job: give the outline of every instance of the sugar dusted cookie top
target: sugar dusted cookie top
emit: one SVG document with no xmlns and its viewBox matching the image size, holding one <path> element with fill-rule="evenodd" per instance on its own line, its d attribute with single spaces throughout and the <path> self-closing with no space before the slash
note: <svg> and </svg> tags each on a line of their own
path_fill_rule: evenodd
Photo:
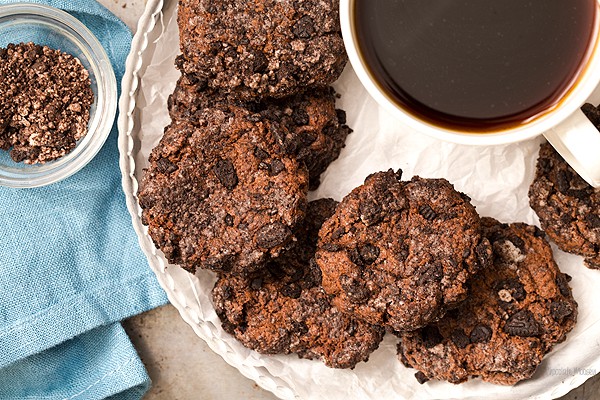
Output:
<svg viewBox="0 0 600 400">
<path fill-rule="evenodd" d="M 401 181 L 399 174 L 391 170 L 370 175 L 363 185 L 355 189 L 341 202 L 333 216 L 326 222 L 321 230 L 316 260 L 323 274 L 323 288 L 334 297 L 334 304 L 341 310 L 373 324 L 381 324 L 398 331 L 410 331 L 426 325 L 442 316 L 448 308 L 454 307 L 467 297 L 467 281 L 481 266 L 489 263 L 491 251 L 489 243 L 482 237 L 480 219 L 467 196 L 456 191 L 450 183 L 443 179 L 424 179 L 417 177 L 407 182 Z"/>
<path fill-rule="evenodd" d="M 290 245 L 279 257 L 268 262 L 263 270 L 258 271 L 248 278 L 235 277 L 229 274 L 222 275 L 213 289 L 213 300 L 217 313 L 221 319 L 223 328 L 247 347 L 266 354 L 287 353 L 297 353 L 300 357 L 321 360 L 329 367 L 340 368 L 353 368 L 358 362 L 365 361 L 378 346 L 385 332 L 383 328 L 359 321 L 352 317 L 342 314 L 331 302 L 330 296 L 325 293 L 320 284 L 321 275 L 313 260 L 319 229 L 324 220 L 335 211 L 336 202 L 329 199 L 322 199 L 309 203 L 306 220 L 294 232 L 298 240 Z"/>
<path fill-rule="evenodd" d="M 178 264 L 192 273 L 198 268 L 242 274 L 250 273 L 271 255 L 275 255 L 293 238 L 292 231 L 299 222 L 303 220 L 307 202 L 308 172 L 294 154 L 290 154 L 278 144 L 268 121 L 256 122 L 251 119 L 248 110 L 231 104 L 211 103 L 202 113 L 202 123 L 193 123 L 188 120 L 176 120 L 166 129 L 163 138 L 150 154 L 150 166 L 145 170 L 138 195 L 139 203 L 143 210 L 142 220 L 154 242 L 171 263 Z"/>
<path fill-rule="evenodd" d="M 183 56 L 178 65 L 181 70 L 208 80 L 210 86 L 246 99 L 260 97 L 282 97 L 297 93 L 310 86 L 328 86 L 339 77 L 347 61 L 339 24 L 339 0 L 179 0 L 178 23 L 180 31 L 180 45 Z"/>
</svg>

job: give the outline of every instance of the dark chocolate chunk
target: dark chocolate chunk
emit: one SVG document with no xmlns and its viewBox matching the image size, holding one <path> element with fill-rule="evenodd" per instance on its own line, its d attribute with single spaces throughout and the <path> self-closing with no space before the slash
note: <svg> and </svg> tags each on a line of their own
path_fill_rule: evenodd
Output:
<svg viewBox="0 0 600 400">
<path fill-rule="evenodd" d="M 259 147 L 255 147 L 254 150 L 254 154 L 258 159 L 263 160 L 269 158 L 269 154 L 264 150 Z"/>
<path fill-rule="evenodd" d="M 493 253 L 492 255 L 492 250 L 489 243 L 487 239 L 477 245 L 475 249 L 477 256 L 478 261 L 481 267 L 488 266 L 492 261 Z"/>
<path fill-rule="evenodd" d="M 365 302 L 368 298 L 369 294 L 369 290 L 358 282 L 358 281 L 346 275 L 342 275 L 340 278 L 340 283 L 348 298 L 351 302 L 360 304 Z"/>
<path fill-rule="evenodd" d="M 472 343 L 483 343 L 487 342 L 491 339 L 492 335 L 492 331 L 490 327 L 483 325 L 478 325 L 473 328 L 470 334 L 469 338 Z"/>
<path fill-rule="evenodd" d="M 260 73 L 265 72 L 268 66 L 268 62 L 269 62 L 267 58 L 262 51 L 255 51 L 254 54 L 254 59 L 252 64 L 252 68 L 254 72 Z"/>
<path fill-rule="evenodd" d="M 570 276 L 566 274 L 558 274 L 556 278 L 556 283 L 558 287 L 561 294 L 562 295 L 568 297 L 566 296 L 571 296 L 571 290 L 568 284 L 570 280 Z"/>
<path fill-rule="evenodd" d="M 440 281 L 443 276 L 443 268 L 441 262 L 435 262 L 426 265 L 421 274 L 418 280 L 418 285 L 423 285 L 430 282 Z"/>
<path fill-rule="evenodd" d="M 531 311 L 525 309 L 517 312 L 510 317 L 506 322 L 504 326 L 504 331 L 510 335 L 516 336 L 527 337 L 536 336 L 540 334 L 540 328 Z"/>
<path fill-rule="evenodd" d="M 421 337 L 425 348 L 430 348 L 434 347 L 439 344 L 443 342 L 443 337 L 436 326 L 427 326 L 421 330 Z"/>
<path fill-rule="evenodd" d="M 366 201 L 359 204 L 360 211 L 360 219 L 368 226 L 376 224 L 380 222 L 383 218 L 383 212 L 381 207 L 378 203 L 371 201 Z"/>
<path fill-rule="evenodd" d="M 424 218 L 429 221 L 432 221 L 436 219 L 438 215 L 437 214 L 429 205 L 425 204 L 419 207 L 419 214 Z"/>
<path fill-rule="evenodd" d="M 463 329 L 455 329 L 451 334 L 451 339 L 452 341 L 458 348 L 463 349 L 468 346 L 471 342 L 469 337 L 465 334 Z"/>
<path fill-rule="evenodd" d="M 297 108 L 293 110 L 292 115 L 293 120 L 296 125 L 301 126 L 308 125 L 310 121 L 310 118 L 308 113 L 307 113 L 305 109 L 301 108 Z M 341 122 L 339 123 L 343 124 L 346 122 Z"/>
<path fill-rule="evenodd" d="M 327 251 L 334 252 L 336 252 L 342 249 L 342 247 L 336 244 L 332 243 L 323 243 L 321 246 L 321 248 Z"/>
<path fill-rule="evenodd" d="M 258 277 L 258 278 L 253 279 L 250 284 L 250 288 L 254 290 L 259 290 L 262 286 L 263 282 L 263 278 L 262 277 Z"/>
<path fill-rule="evenodd" d="M 162 173 L 169 174 L 177 170 L 179 168 L 169 160 L 164 158 L 162 158 L 157 161 L 157 170 Z"/>
<path fill-rule="evenodd" d="M 256 236 L 255 236 L 257 245 L 262 248 L 272 248 L 282 244 L 290 237 L 291 233 L 290 229 L 282 223 L 278 222 L 271 224 L 267 225 L 257 231 Z"/>
<path fill-rule="evenodd" d="M 281 290 L 282 295 L 290 298 L 295 299 L 299 298 L 302 292 L 302 288 L 298 285 L 294 284 L 290 284 L 282 287 Z"/>
<path fill-rule="evenodd" d="M 557 173 L 556 177 L 557 179 L 556 184 L 559 191 L 559 192 L 564 193 L 566 194 L 570 188 L 570 185 L 571 173 L 566 170 L 561 169 Z"/>
<path fill-rule="evenodd" d="M 419 371 L 414 375 L 419 384 L 423 384 L 429 381 L 429 379 L 423 372 Z"/>
<path fill-rule="evenodd" d="M 296 37 L 304 39 L 308 39 L 314 35 L 316 30 L 315 29 L 313 20 L 307 15 L 305 15 L 296 22 L 292 29 L 293 32 Z"/>
<path fill-rule="evenodd" d="M 280 174 L 281 172 L 285 170 L 285 166 L 283 162 L 278 159 L 274 159 L 276 160 L 273 160 L 270 166 L 270 172 L 269 172 L 271 176 L 276 176 Z"/>
<path fill-rule="evenodd" d="M 213 170 L 221 184 L 229 190 L 233 190 L 237 186 L 238 182 L 238 177 L 235 168 L 233 164 L 230 160 L 226 159 L 219 159 L 216 163 Z"/>
<path fill-rule="evenodd" d="M 371 244 L 367 243 L 359 247 L 359 251 L 360 257 L 365 264 L 369 265 L 375 262 L 379 256 L 380 252 L 379 248 Z"/>
<path fill-rule="evenodd" d="M 561 321 L 565 318 L 573 314 L 573 309 L 570 303 L 563 301 L 555 301 L 550 304 L 550 312 L 552 317 L 557 321 Z"/>
<path fill-rule="evenodd" d="M 526 297 L 526 292 L 523 284 L 519 280 L 515 279 L 507 279 L 499 282 L 496 286 L 496 290 L 501 301 L 509 302 L 513 299 L 519 301 L 523 301 Z M 510 299 L 503 298 L 503 290 L 506 290 L 510 296 Z"/>
<path fill-rule="evenodd" d="M 585 216 L 585 220 L 588 226 L 592 229 L 599 229 L 600 227 L 600 215 L 594 214 L 588 214 Z"/>
</svg>

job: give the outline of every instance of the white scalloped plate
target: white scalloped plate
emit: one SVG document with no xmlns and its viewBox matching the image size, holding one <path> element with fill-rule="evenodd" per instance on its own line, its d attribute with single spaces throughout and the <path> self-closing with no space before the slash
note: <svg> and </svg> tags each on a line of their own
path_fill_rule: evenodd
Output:
<svg viewBox="0 0 600 400">
<path fill-rule="evenodd" d="M 419 385 L 413 377 L 415 371 L 403 367 L 395 357 L 395 338 L 389 334 L 367 363 L 361 363 L 353 370 L 335 370 L 327 368 L 318 361 L 302 360 L 294 356 L 264 356 L 245 348 L 222 330 L 210 300 L 214 277 L 208 272 L 191 275 L 176 266 L 168 265 L 161 252 L 156 250 L 141 221 L 136 195 L 143 168 L 147 165 L 148 152 L 161 136 L 163 128 L 169 123 L 166 102 L 178 76 L 173 64 L 178 44 L 165 41 L 163 33 L 175 31 L 176 0 L 148 0 L 128 57 L 119 106 L 119 136 L 120 162 L 127 203 L 141 247 L 158 279 L 182 317 L 211 348 L 244 375 L 282 399 L 379 399 L 384 398 L 425 399 L 444 398 L 509 400 L 517 398 L 548 399 L 559 397 L 581 384 L 600 368 L 600 307 L 595 307 L 596 288 L 600 286 L 600 273 L 583 267 L 581 258 L 555 250 L 557 262 L 563 270 L 573 276 L 572 286 L 579 305 L 579 323 L 568 339 L 547 356 L 532 379 L 512 387 L 497 386 L 474 380 L 462 385 L 435 382 Z M 530 223 L 538 222 L 527 204 L 527 181 L 532 178 L 539 139 L 519 144 L 490 148 L 474 148 L 449 144 L 423 137 L 399 125 L 376 106 L 358 82 L 351 68 L 347 69 L 335 87 L 342 97 L 340 106 L 347 111 L 349 124 L 355 131 L 349 138 L 343 154 L 322 177 L 322 186 L 310 197 L 333 197 L 339 199 L 360 183 L 368 173 L 383 169 L 401 167 L 408 176 L 415 173 L 428 177 L 445 177 L 471 196 L 480 213 L 506 221 L 518 219 Z M 595 100 L 600 102 L 600 92 Z"/>
</svg>

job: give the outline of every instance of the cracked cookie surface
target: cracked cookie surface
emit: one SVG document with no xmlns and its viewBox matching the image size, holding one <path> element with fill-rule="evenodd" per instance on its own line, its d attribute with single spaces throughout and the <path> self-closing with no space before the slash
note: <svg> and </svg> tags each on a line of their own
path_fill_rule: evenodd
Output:
<svg viewBox="0 0 600 400">
<path fill-rule="evenodd" d="M 178 81 L 174 92 L 169 99 L 169 111 L 172 119 L 186 119 L 194 123 L 201 123 L 205 115 L 205 110 L 211 103 L 232 104 L 247 110 L 251 119 L 256 122 L 266 121 L 270 124 L 277 143 L 289 153 L 294 155 L 308 167 L 311 191 L 319 186 L 321 175 L 333 161 L 337 159 L 345 145 L 346 138 L 352 130 L 346 125 L 346 115 L 344 111 L 335 108 L 336 95 L 333 89 L 329 87 L 316 89 L 282 99 L 271 99 L 260 101 L 242 101 L 231 96 L 221 94 L 207 87 L 206 82 L 189 75 L 183 75 Z"/>
<path fill-rule="evenodd" d="M 255 122 L 246 109 L 231 104 L 213 103 L 208 99 L 210 106 L 203 109 L 195 123 L 182 119 L 177 119 L 165 129 L 164 135 L 149 157 L 150 165 L 144 172 L 138 195 L 140 205 L 143 210 L 142 220 L 157 247 L 162 250 L 169 262 L 180 265 L 192 273 L 198 268 L 241 274 L 249 273 L 271 255 L 276 255 L 292 237 L 292 230 L 304 217 L 307 202 L 308 174 L 306 167 L 279 145 L 273 133 L 273 126 L 267 121 Z"/>
<path fill-rule="evenodd" d="M 326 86 L 334 82 L 340 75 L 347 61 L 339 24 L 339 0 L 266 0 L 254 1 L 236 0 L 232 1 L 216 0 L 179 0 L 178 19 L 182 55 L 181 70 L 207 80 L 210 86 L 245 99 L 260 97 L 282 97 L 297 93 L 310 86 Z"/>
<path fill-rule="evenodd" d="M 522 223 L 502 224 L 492 218 L 483 218 L 484 234 L 492 244 L 494 253 L 493 265 L 480 271 L 471 281 L 469 298 L 457 308 L 448 312 L 444 318 L 417 331 L 400 335 L 401 340 L 398 346 L 399 358 L 407 366 L 419 370 L 416 376 L 422 383 L 429 379 L 445 380 L 454 383 L 461 383 L 472 377 L 480 376 L 483 380 L 497 384 L 511 385 L 532 376 L 543 357 L 556 344 L 565 340 L 567 333 L 573 329 L 577 315 L 577 304 L 573 298 L 568 282 L 571 278 L 560 271 L 554 260 L 551 248 L 544 237 L 544 233 L 536 227 Z"/>
<path fill-rule="evenodd" d="M 340 312 L 331 302 L 330 297 L 322 290 L 320 272 L 313 260 L 319 229 L 324 221 L 334 212 L 337 203 L 330 199 L 322 199 L 309 203 L 306 220 L 294 232 L 298 240 L 290 245 L 278 258 L 269 260 L 265 268 L 245 278 L 223 274 L 213 288 L 213 300 L 224 329 L 247 347 L 266 354 L 297 353 L 301 358 L 320 359 L 329 367 L 340 368 L 353 368 L 358 362 L 365 361 L 378 346 L 385 332 L 383 328 L 358 321 Z"/>
<path fill-rule="evenodd" d="M 355 189 L 341 202 L 333 216 L 322 226 L 316 260 L 323 274 L 323 288 L 334 297 L 334 304 L 342 311 L 373 324 L 381 324 L 398 331 L 411 331 L 441 317 L 447 309 L 454 307 L 467 296 L 467 280 L 481 267 L 491 261 L 491 249 L 487 240 L 482 237 L 479 217 L 467 196 L 456 191 L 450 183 L 443 179 L 424 179 L 416 177 L 406 182 L 400 180 L 400 174 L 391 170 L 370 175 L 363 185 Z"/>
</svg>

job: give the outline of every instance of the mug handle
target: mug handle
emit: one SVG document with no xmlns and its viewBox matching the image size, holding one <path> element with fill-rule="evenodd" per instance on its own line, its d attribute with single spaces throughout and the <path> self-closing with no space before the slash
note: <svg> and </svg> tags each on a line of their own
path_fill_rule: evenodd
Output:
<svg viewBox="0 0 600 400">
<path fill-rule="evenodd" d="M 559 125 L 544 133 L 544 135 L 548 141 L 574 170 L 586 181 L 592 186 L 597 188 L 600 187 L 600 132 L 591 122 L 581 110 L 577 110 Z"/>
</svg>

